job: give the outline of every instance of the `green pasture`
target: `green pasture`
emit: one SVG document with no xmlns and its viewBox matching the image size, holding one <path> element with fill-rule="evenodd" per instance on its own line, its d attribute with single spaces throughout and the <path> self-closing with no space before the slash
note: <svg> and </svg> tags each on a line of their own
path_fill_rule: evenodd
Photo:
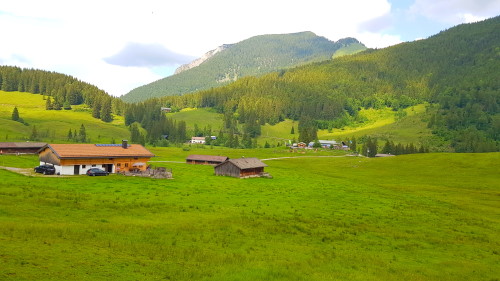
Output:
<svg viewBox="0 0 500 281">
<path fill-rule="evenodd" d="M 41 141 L 62 143 L 68 142 L 67 137 L 69 130 L 79 130 L 81 125 L 84 124 L 87 136 L 91 142 L 98 143 L 110 143 L 113 139 L 118 142 L 124 138 L 129 138 L 130 134 L 128 130 L 124 125 L 123 117 L 119 116 L 114 116 L 114 121 L 110 123 L 106 123 L 98 119 L 93 118 L 90 111 L 82 106 L 73 106 L 73 110 L 45 110 L 45 102 L 42 95 L 19 92 L 8 92 L 0 91 L 0 141 L 23 141 L 28 140 L 35 126 Z M 20 116 L 28 125 L 17 122 L 11 120 L 12 112 L 17 105 Z"/>
<path fill-rule="evenodd" d="M 203 108 L 186 108 L 178 112 L 172 113 L 168 113 L 167 117 L 173 119 L 177 121 L 185 121 L 187 126 L 188 130 L 192 132 L 195 124 L 201 129 L 205 128 L 210 126 L 215 134 L 222 126 L 223 119 L 222 114 L 217 113 L 211 109 Z"/>
<path fill-rule="evenodd" d="M 67 177 L 45 176 L 27 177 L 0 169 L 0 280 L 441 280 L 498 280 L 500 273 L 500 180 L 498 173 L 499 153 L 477 154 L 443 154 L 407 155 L 387 158 L 339 157 L 307 157 L 266 160 L 266 171 L 273 175 L 273 179 L 240 179 L 214 176 L 213 167 L 169 162 L 154 163 L 173 169 L 174 180 L 163 180 L 113 175 L 106 177 L 71 176 Z M 160 156 L 155 159 L 181 160 L 193 152 L 175 148 L 150 148 Z M 37 163 L 36 157 L 0 156 L 6 166 L 29 167 Z M 283 157 L 284 150 L 263 149 L 244 156 Z M 238 155 L 240 150 L 220 149 L 221 155 Z"/>
<path fill-rule="evenodd" d="M 347 152 L 327 149 L 313 150 L 292 150 L 282 147 L 276 148 L 236 149 L 230 149 L 222 147 L 201 145 L 194 144 L 192 145 L 187 145 L 180 147 L 148 147 L 148 149 L 157 156 L 151 159 L 153 162 L 158 161 L 167 161 L 184 162 L 187 156 L 191 154 L 196 154 L 222 156 L 226 156 L 231 158 L 252 157 L 256 157 L 262 159 L 266 159 L 280 157 L 301 157 L 308 156 L 306 157 L 325 156 L 342 156 L 347 154 Z"/>
</svg>

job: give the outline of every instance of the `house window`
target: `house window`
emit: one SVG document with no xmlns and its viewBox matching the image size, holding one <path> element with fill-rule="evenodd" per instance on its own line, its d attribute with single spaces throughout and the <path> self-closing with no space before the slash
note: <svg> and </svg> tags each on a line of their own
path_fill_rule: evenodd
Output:
<svg viewBox="0 0 500 281">
<path fill-rule="evenodd" d="M 86 165 L 82 165 L 82 168 L 86 168 Z"/>
<path fill-rule="evenodd" d="M 128 167 L 128 163 L 125 163 L 125 167 Z"/>
<path fill-rule="evenodd" d="M 96 167 L 96 164 L 92 164 L 92 167 Z"/>
<path fill-rule="evenodd" d="M 121 163 L 117 163 L 117 167 L 121 167 Z"/>
</svg>

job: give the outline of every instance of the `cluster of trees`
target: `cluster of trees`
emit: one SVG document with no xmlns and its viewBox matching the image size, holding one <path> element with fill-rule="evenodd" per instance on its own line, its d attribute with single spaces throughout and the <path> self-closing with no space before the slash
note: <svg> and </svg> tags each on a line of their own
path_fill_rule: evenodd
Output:
<svg viewBox="0 0 500 281">
<path fill-rule="evenodd" d="M 93 116 L 107 122 L 112 122 L 112 114 L 122 115 L 125 107 L 125 103 L 119 99 L 111 97 L 105 92 L 90 84 L 81 81 L 71 76 L 53 72 L 33 69 L 25 69 L 17 67 L 7 66 L 0 66 L 0 90 L 7 91 L 14 91 L 27 92 L 35 94 L 42 94 L 46 100 L 46 109 L 50 110 L 71 109 L 71 105 L 87 104 L 92 110 Z"/>
<path fill-rule="evenodd" d="M 412 143 L 409 143 L 405 145 L 401 143 L 395 144 L 392 140 L 387 140 L 382 148 L 379 147 L 378 139 L 370 136 L 364 136 L 359 139 L 362 146 L 360 151 L 362 155 L 369 157 L 375 157 L 379 153 L 385 154 L 400 155 L 407 154 L 424 153 L 428 153 L 430 150 L 422 145 L 418 147 Z M 353 137 L 349 142 L 351 151 L 357 151 L 357 140 Z"/>
<path fill-rule="evenodd" d="M 86 131 L 84 124 L 81 124 L 81 125 L 78 131 L 75 129 L 73 130 L 70 128 L 67 135 L 67 140 L 69 141 L 80 142 L 84 143 L 88 141 Z"/>
<path fill-rule="evenodd" d="M 407 154 L 424 153 L 428 153 L 429 149 L 421 145 L 418 147 L 412 143 L 410 143 L 406 145 L 400 144 L 402 143 L 395 144 L 393 141 L 387 140 L 381 151 L 381 153 L 386 154 L 398 155 Z"/>
<path fill-rule="evenodd" d="M 148 143 L 155 145 L 160 145 L 167 146 L 170 142 L 177 143 L 182 143 L 187 140 L 186 121 L 177 121 L 167 118 L 161 110 L 161 106 L 157 100 L 152 99 L 145 102 L 134 104 L 127 104 L 125 112 L 125 125 L 129 126 L 131 133 L 131 142 L 139 143 L 143 144 Z"/>
<path fill-rule="evenodd" d="M 449 140 L 457 152 L 479 152 L 498 151 L 500 148 L 500 118 L 499 114 L 500 108 L 500 96 L 499 92 L 500 88 L 496 88 L 476 86 L 468 89 L 464 89 L 448 88 L 438 96 L 439 104 L 436 111 L 432 116 L 428 124 L 429 128 L 433 128 L 433 132 Z"/>
<path fill-rule="evenodd" d="M 45 109 L 48 110 L 59 110 L 63 109 L 66 110 L 70 110 L 72 109 L 71 104 L 67 101 L 64 102 L 64 104 L 62 104 L 57 100 L 52 101 L 51 97 L 50 96 L 46 98 L 44 94 L 44 98 L 46 101 Z"/>
</svg>

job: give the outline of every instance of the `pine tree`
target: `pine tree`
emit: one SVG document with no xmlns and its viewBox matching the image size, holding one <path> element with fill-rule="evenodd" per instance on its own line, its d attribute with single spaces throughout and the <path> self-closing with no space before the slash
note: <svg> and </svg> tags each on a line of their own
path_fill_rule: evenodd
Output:
<svg viewBox="0 0 500 281">
<path fill-rule="evenodd" d="M 290 134 L 295 134 L 294 126 L 292 126 Z"/>
<path fill-rule="evenodd" d="M 382 150 L 382 153 L 387 154 L 393 154 L 393 143 L 392 145 L 391 141 L 387 140 Z"/>
<path fill-rule="evenodd" d="M 110 99 L 106 99 L 102 105 L 101 108 L 100 113 L 99 115 L 101 120 L 105 122 L 110 122 L 113 120 L 112 116 L 111 101 Z"/>
<path fill-rule="evenodd" d="M 30 136 L 30 140 L 33 141 L 38 139 L 38 133 L 36 127 L 37 126 L 33 126 L 31 135 Z"/>
<path fill-rule="evenodd" d="M 357 151 L 357 142 L 355 137 L 353 137 L 351 141 L 350 146 L 351 151 Z"/>
<path fill-rule="evenodd" d="M 72 139 L 73 139 L 73 134 L 71 128 L 70 128 L 68 133 L 67 138 L 68 141 Z"/>
<path fill-rule="evenodd" d="M 61 110 L 62 107 L 60 103 L 56 98 L 52 104 L 52 108 L 55 110 Z"/>
<path fill-rule="evenodd" d="M 101 109 L 101 105 L 100 101 L 94 101 L 94 102 L 92 110 L 92 117 L 96 118 L 100 118 Z"/>
<path fill-rule="evenodd" d="M 52 102 L 50 96 L 49 96 L 46 101 L 46 110 L 52 110 L 53 108 Z"/>
<path fill-rule="evenodd" d="M 12 120 L 15 121 L 19 121 L 20 117 L 19 112 L 16 106 L 13 110 L 12 115 Z"/>
<path fill-rule="evenodd" d="M 79 134 L 79 138 L 81 142 L 85 142 L 87 141 L 86 130 L 84 125 L 82 124 L 80 128 Z"/>
<path fill-rule="evenodd" d="M 130 127 L 131 136 L 130 139 L 132 143 L 140 143 L 141 139 L 141 134 L 139 130 L 138 124 L 137 123 L 133 123 Z"/>
<path fill-rule="evenodd" d="M 65 101 L 63 105 L 63 109 L 66 110 L 70 110 L 72 109 L 71 105 L 69 101 Z"/>
</svg>

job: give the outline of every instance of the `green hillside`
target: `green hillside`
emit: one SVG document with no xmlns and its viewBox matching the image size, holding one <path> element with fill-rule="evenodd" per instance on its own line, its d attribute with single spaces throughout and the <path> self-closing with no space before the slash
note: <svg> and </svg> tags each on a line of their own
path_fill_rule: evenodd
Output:
<svg viewBox="0 0 500 281">
<path fill-rule="evenodd" d="M 10 92 L 0 91 L 0 141 L 25 141 L 30 140 L 33 133 L 34 127 L 37 132 L 36 140 L 61 143 L 74 141 L 68 139 L 69 130 L 78 131 L 83 123 L 86 130 L 87 138 L 87 142 L 104 143 L 111 143 L 114 139 L 117 143 L 122 139 L 128 139 L 130 135 L 129 131 L 124 125 L 123 117 L 119 116 L 114 116 L 113 122 L 104 122 L 98 119 L 92 117 L 92 109 L 84 106 L 75 106 L 70 110 L 45 110 L 46 102 L 43 95 L 20 92 Z M 17 107 L 20 117 L 24 120 L 25 124 L 18 122 L 12 120 L 12 113 L 15 107 Z"/>
<path fill-rule="evenodd" d="M 318 36 L 311 32 L 303 32 L 294 34 L 272 35 L 264 35 L 253 37 L 235 44 L 217 54 L 197 67 L 137 88 L 122 97 L 123 101 L 132 102 L 141 101 L 150 98 L 171 95 L 178 95 L 223 85 L 245 76 L 258 75 L 303 64 L 331 59 L 333 54 L 347 54 L 366 49 L 362 44 L 355 39 L 351 38 L 342 39 L 336 42 L 330 41 L 324 37 Z"/>
<path fill-rule="evenodd" d="M 178 97 L 164 97 L 156 101 L 162 104 L 174 105 L 178 108 L 191 107 L 210 107 L 242 124 L 249 122 L 274 125 L 286 119 L 299 120 L 306 117 L 315 120 L 318 129 L 339 128 L 360 122 L 360 110 L 390 108 L 396 113 L 418 104 L 429 103 L 429 113 L 424 120 L 433 133 L 451 144 L 456 152 L 498 151 L 500 147 L 500 81 L 498 77 L 500 70 L 500 35 L 500 16 L 477 23 L 460 25 L 423 40 L 401 44 L 380 50 L 371 50 L 352 55 L 272 73 L 258 77 L 245 77 L 228 85 Z"/>
<path fill-rule="evenodd" d="M 253 280 L 360 280 L 415 281 L 496 280 L 500 273 L 498 265 L 500 242 L 498 153 L 470 154 L 452 154 L 440 153 L 402 156 L 387 158 L 341 157 L 305 157 L 264 161 L 273 179 L 240 179 L 214 176 L 213 167 L 175 163 L 154 163 L 173 169 L 174 179 L 167 180 L 111 175 L 107 177 L 70 176 L 24 176 L 0 169 L 0 280 L 7 280 Z M 38 159 L 3 155 L 0 159 L 2 166 L 34 167 Z M 192 152 L 176 148 L 154 149 L 161 159 L 183 159 Z M 267 150 L 261 150 L 245 156 L 272 157 Z M 246 150 L 217 150 L 222 156 Z"/>
</svg>

